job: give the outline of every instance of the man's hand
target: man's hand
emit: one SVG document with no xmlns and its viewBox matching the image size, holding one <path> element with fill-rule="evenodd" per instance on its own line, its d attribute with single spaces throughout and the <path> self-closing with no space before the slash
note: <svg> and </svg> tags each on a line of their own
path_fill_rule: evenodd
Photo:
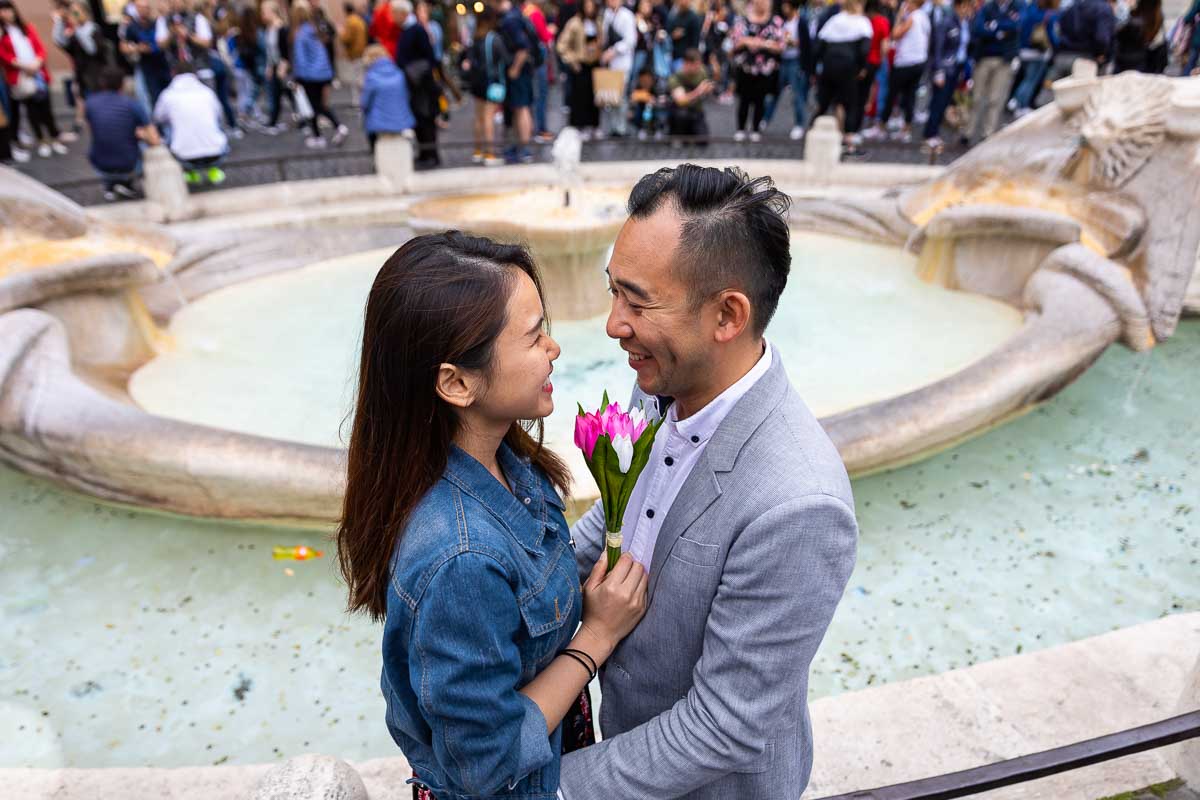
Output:
<svg viewBox="0 0 1200 800">
<path fill-rule="evenodd" d="M 937 88 L 942 88 L 945 84 L 945 77 L 944 72 L 940 71 L 935 72 L 932 78 L 932 81 Z"/>
</svg>

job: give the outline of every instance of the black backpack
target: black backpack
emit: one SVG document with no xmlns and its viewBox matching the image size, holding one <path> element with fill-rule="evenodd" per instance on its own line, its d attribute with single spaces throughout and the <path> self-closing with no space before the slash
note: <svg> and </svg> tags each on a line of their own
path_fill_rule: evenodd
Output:
<svg viewBox="0 0 1200 800">
<path fill-rule="evenodd" d="M 521 13 L 520 17 L 525 31 L 526 37 L 530 44 L 529 53 L 526 61 L 536 67 L 541 67 L 545 62 L 545 50 L 534 26 L 527 16 Z M 503 24 L 499 29 L 511 54 L 515 54 L 519 49 L 506 33 Z"/>
</svg>

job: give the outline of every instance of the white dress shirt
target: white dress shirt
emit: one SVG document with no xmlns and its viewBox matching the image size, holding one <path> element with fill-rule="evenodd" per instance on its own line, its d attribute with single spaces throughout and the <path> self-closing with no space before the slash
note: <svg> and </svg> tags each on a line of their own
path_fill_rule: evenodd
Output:
<svg viewBox="0 0 1200 800">
<path fill-rule="evenodd" d="M 735 405 L 769 369 L 772 359 L 770 346 L 764 342 L 764 353 L 749 372 L 697 412 L 685 420 L 678 420 L 678 405 L 672 404 L 656 436 L 648 462 L 636 485 L 628 503 L 623 520 L 623 550 L 632 554 L 635 560 L 649 570 L 659 532 L 668 512 L 715 431 Z"/>
</svg>

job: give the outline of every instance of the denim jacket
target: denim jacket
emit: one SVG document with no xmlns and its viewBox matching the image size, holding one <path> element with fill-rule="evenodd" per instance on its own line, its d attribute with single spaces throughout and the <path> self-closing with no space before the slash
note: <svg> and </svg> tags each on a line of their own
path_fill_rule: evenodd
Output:
<svg viewBox="0 0 1200 800">
<path fill-rule="evenodd" d="M 538 706 L 518 692 L 568 644 L 581 618 L 582 595 L 562 501 L 546 476 L 503 444 L 497 458 L 514 491 L 508 492 L 477 460 L 453 446 L 444 474 L 414 510 L 393 556 L 383 639 L 382 688 L 389 731 L 419 778 L 441 800 L 493 797 L 555 800 L 559 779 L 562 726 L 547 736 L 546 721 Z"/>
</svg>

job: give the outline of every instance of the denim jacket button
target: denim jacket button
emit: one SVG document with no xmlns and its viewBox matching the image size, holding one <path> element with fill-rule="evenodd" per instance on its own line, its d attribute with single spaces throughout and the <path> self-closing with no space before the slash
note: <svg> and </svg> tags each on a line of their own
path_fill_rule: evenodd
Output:
<svg viewBox="0 0 1200 800">
<path fill-rule="evenodd" d="M 531 502 L 531 498 L 527 497 L 522 498 L 524 504 L 529 505 Z"/>
</svg>

